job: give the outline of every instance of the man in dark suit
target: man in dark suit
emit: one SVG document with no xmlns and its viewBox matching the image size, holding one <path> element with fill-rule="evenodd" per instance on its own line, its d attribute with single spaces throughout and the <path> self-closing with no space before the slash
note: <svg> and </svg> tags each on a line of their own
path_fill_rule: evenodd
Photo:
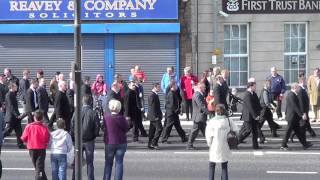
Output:
<svg viewBox="0 0 320 180">
<path fill-rule="evenodd" d="M 55 100 L 54 107 L 54 111 L 56 115 L 56 119 L 62 118 L 65 122 L 66 126 L 66 131 L 70 132 L 71 122 L 71 118 L 70 113 L 71 111 L 68 99 L 66 94 L 67 86 L 65 81 L 59 81 L 58 86 L 59 89 L 56 95 Z M 50 125 L 54 123 L 52 122 L 50 122 Z"/>
<path fill-rule="evenodd" d="M 298 83 L 293 83 L 291 86 L 291 90 L 288 94 L 286 98 L 286 119 L 288 123 L 286 132 L 284 137 L 282 141 L 282 145 L 280 149 L 283 150 L 288 150 L 287 142 L 293 130 L 300 142 L 303 146 L 304 150 L 312 146 L 312 144 L 306 141 L 305 132 L 301 130 L 300 126 L 299 122 L 300 123 L 307 120 L 307 116 L 306 113 L 304 113 L 300 107 L 299 100 L 297 95 L 298 91 L 299 93 L 300 87 Z"/>
<path fill-rule="evenodd" d="M 0 107 L 4 107 L 5 103 L 5 98 L 6 94 L 9 90 L 7 86 L 4 84 L 5 80 L 5 78 L 4 74 L 0 74 Z"/>
<path fill-rule="evenodd" d="M 129 121 L 130 126 L 134 127 L 133 128 L 132 132 L 133 134 L 133 140 L 134 142 L 138 142 L 139 133 L 139 129 L 138 124 L 139 126 L 137 119 L 138 113 L 140 113 L 140 109 L 138 109 L 137 101 L 136 97 L 137 98 L 136 90 L 135 89 L 136 87 L 134 82 L 130 82 L 129 85 L 129 90 L 125 93 L 124 98 L 124 114 L 125 118 Z"/>
<path fill-rule="evenodd" d="M 44 78 L 40 78 L 39 81 L 39 87 L 37 89 L 38 98 L 39 110 L 41 110 L 43 112 L 44 116 L 44 121 L 45 123 L 49 123 L 48 111 L 49 107 L 49 96 L 48 94 L 45 86 L 46 86 L 45 80 Z"/>
<path fill-rule="evenodd" d="M 247 90 L 244 95 L 243 100 L 242 120 L 244 121 L 240 131 L 239 132 L 239 142 L 243 142 L 243 140 L 249 136 L 251 132 L 252 134 L 252 145 L 253 149 L 259 149 L 257 138 L 258 136 L 258 123 L 260 112 L 262 109 L 260 105 L 259 99 L 255 91 L 256 91 L 256 83 L 254 82 L 248 82 L 247 86 Z"/>
<path fill-rule="evenodd" d="M 38 95 L 36 90 L 38 86 L 38 82 L 37 79 L 33 79 L 32 78 L 30 87 L 27 91 L 25 97 L 26 104 L 25 108 L 25 112 L 24 115 L 28 116 L 28 123 L 34 122 L 33 121 L 33 113 L 39 108 L 38 101 Z"/>
<path fill-rule="evenodd" d="M 111 113 L 111 112 L 108 105 L 111 99 L 113 99 L 117 100 L 121 102 L 121 109 L 120 114 L 123 114 L 124 110 L 124 106 L 122 97 L 121 97 L 119 84 L 117 82 L 113 82 L 112 87 L 111 85 L 111 89 L 112 90 L 108 91 L 106 101 L 107 106 L 106 109 L 106 113 Z"/>
<path fill-rule="evenodd" d="M 9 87 L 10 82 L 14 82 L 17 86 L 17 89 L 19 89 L 19 79 L 15 76 L 13 75 L 11 69 L 7 68 L 6 68 L 4 70 L 5 79 L 6 78 L 5 84 L 9 89 L 8 85 Z"/>
<path fill-rule="evenodd" d="M 228 87 L 226 83 L 221 75 L 218 75 L 216 78 L 216 82 L 217 82 L 214 87 L 213 90 L 215 100 L 214 101 L 215 105 L 220 104 L 224 104 L 227 111 L 228 107 L 227 102 L 228 88 Z"/>
<path fill-rule="evenodd" d="M 197 89 L 193 96 L 192 100 L 193 114 L 192 118 L 193 122 L 193 127 L 190 134 L 187 147 L 188 150 L 194 150 L 195 148 L 193 145 L 194 141 L 196 138 L 199 132 L 199 130 L 204 134 L 205 134 L 206 122 L 207 118 L 207 114 L 209 114 L 209 111 L 207 110 L 204 93 L 205 93 L 206 87 L 207 86 L 203 83 L 201 81 L 198 85 Z"/>
<path fill-rule="evenodd" d="M 170 83 L 169 88 L 170 86 L 170 90 L 168 93 L 166 97 L 166 102 L 165 107 L 166 111 L 165 115 L 167 119 L 167 122 L 164 128 L 164 130 L 162 136 L 162 143 L 167 143 L 167 141 L 173 126 L 175 127 L 178 133 L 182 140 L 182 142 L 186 142 L 187 140 L 185 132 L 182 128 L 180 122 L 179 118 L 180 108 L 180 102 L 179 97 L 178 97 L 176 92 L 178 87 L 177 86 L 177 85 L 174 81 Z"/>
<path fill-rule="evenodd" d="M 149 97 L 148 100 L 148 111 L 147 118 L 150 122 L 149 133 L 149 137 L 148 148 L 153 149 L 158 149 L 158 141 L 161 135 L 161 133 L 163 129 L 161 121 L 163 116 L 160 105 L 159 95 L 158 94 L 160 91 L 160 83 L 155 83 L 153 86 L 152 92 Z"/>
<path fill-rule="evenodd" d="M 19 84 L 19 92 L 18 90 L 19 98 L 21 99 L 19 99 L 23 107 L 23 113 L 27 113 L 26 108 L 26 94 L 28 90 L 30 87 L 30 80 L 29 82 L 30 71 L 26 69 L 26 70 L 23 71 L 23 77 L 24 78 L 20 79 Z"/>
<path fill-rule="evenodd" d="M 16 135 L 17 140 L 17 144 L 20 149 L 24 149 L 26 148 L 20 138 L 22 134 L 21 120 L 20 113 L 18 109 L 18 104 L 16 96 L 17 88 L 17 86 L 15 82 L 10 82 L 9 87 L 9 91 L 6 95 L 5 99 L 6 109 L 5 119 L 6 125 L 4 133 L 4 137 L 7 136 L 9 136 L 11 134 L 12 130 L 14 130 Z"/>
</svg>

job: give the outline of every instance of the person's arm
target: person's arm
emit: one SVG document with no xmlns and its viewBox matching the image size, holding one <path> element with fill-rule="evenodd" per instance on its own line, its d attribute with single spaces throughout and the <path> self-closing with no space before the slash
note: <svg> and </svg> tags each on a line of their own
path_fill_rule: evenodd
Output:
<svg viewBox="0 0 320 180">
<path fill-rule="evenodd" d="M 166 84 L 165 79 L 166 74 L 163 74 L 161 81 L 161 88 L 164 93 L 166 93 L 166 86 L 165 88 Z"/>
<path fill-rule="evenodd" d="M 252 103 L 252 99 L 251 96 L 253 95 L 248 95 L 250 94 L 244 96 L 245 107 L 246 106 L 248 108 L 249 112 L 253 118 L 257 118 L 258 116 L 258 114 L 254 111 L 254 107 L 252 106 L 256 106 Z"/>
<path fill-rule="evenodd" d="M 212 143 L 214 136 L 213 138 L 213 133 L 211 128 L 209 127 L 211 126 L 206 126 L 205 136 L 206 140 L 208 146 L 210 147 Z"/>
<path fill-rule="evenodd" d="M 67 139 L 66 137 L 67 147 L 67 151 L 68 153 L 72 150 L 73 144 L 71 136 L 67 133 Z"/>
<path fill-rule="evenodd" d="M 205 104 L 204 100 L 203 100 L 199 97 L 202 97 L 200 95 L 196 95 L 194 99 L 196 104 L 199 106 L 197 107 L 200 107 L 201 112 L 204 112 L 205 114 L 209 114 L 209 112 L 206 107 Z"/>
<path fill-rule="evenodd" d="M 284 80 L 282 76 L 281 79 L 281 94 L 284 94 L 286 90 L 286 85 Z"/>
<path fill-rule="evenodd" d="M 262 96 L 263 100 L 266 105 L 266 106 L 270 108 L 271 106 L 271 102 L 269 102 L 269 98 L 268 93 L 266 90 L 264 90 Z"/>
<path fill-rule="evenodd" d="M 20 138 L 23 142 L 27 143 L 28 141 L 29 128 L 28 124 L 23 132 L 22 136 Z"/>
</svg>

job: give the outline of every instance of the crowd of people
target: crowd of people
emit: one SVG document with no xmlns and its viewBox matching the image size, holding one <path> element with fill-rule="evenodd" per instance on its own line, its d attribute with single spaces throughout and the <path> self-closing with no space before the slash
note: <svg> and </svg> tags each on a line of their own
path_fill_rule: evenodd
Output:
<svg viewBox="0 0 320 180">
<path fill-rule="evenodd" d="M 203 72 L 201 78 L 193 75 L 191 67 L 184 68 L 184 76 L 178 78 L 173 67 L 167 67 L 167 71 L 158 82 L 154 82 L 147 102 L 144 102 L 144 83 L 147 79 L 147 74 L 137 65 L 129 71 L 132 71 L 126 82 L 120 74 L 115 74 L 113 83 L 108 87 L 102 75 L 98 73 L 95 80 L 91 85 L 89 77 L 85 77 L 81 86 L 82 94 L 82 108 L 81 113 L 83 150 L 87 165 L 87 175 L 90 180 L 94 180 L 94 158 L 95 140 L 102 126 L 104 131 L 105 157 L 104 180 L 110 180 L 114 159 L 116 164 L 115 179 L 120 180 L 123 175 L 123 161 L 127 146 L 127 132 L 131 130 L 133 143 L 142 142 L 138 137 L 148 137 L 146 148 L 160 150 L 159 143 L 170 143 L 168 139 L 174 126 L 182 142 L 186 142 L 186 150 L 197 150 L 193 144 L 200 131 L 206 138 L 210 151 L 210 177 L 214 177 L 215 163 L 222 163 L 223 172 L 222 179 L 228 179 L 227 164 L 230 150 L 227 144 L 227 134 L 231 128 L 238 133 L 238 139 L 241 144 L 252 133 L 252 149 L 259 149 L 261 144 L 265 143 L 265 137 L 261 129 L 267 120 L 273 137 L 278 137 L 277 130 L 282 127 L 273 120 L 273 112 L 276 112 L 279 120 L 283 119 L 281 108 L 282 101 L 286 98 L 286 104 L 285 119 L 289 122 L 281 146 L 281 150 L 288 150 L 287 142 L 296 135 L 305 150 L 313 145 L 306 140 L 306 130 L 312 137 L 316 135 L 309 122 L 320 121 L 320 68 L 315 69 L 313 74 L 306 80 L 305 74 L 299 73 L 298 82 L 292 84 L 286 96 L 284 96 L 287 89 L 283 77 L 277 73 L 277 69 L 272 66 L 270 76 L 266 77 L 264 85 L 259 96 L 257 95 L 255 78 L 248 78 L 247 88 L 240 99 L 237 89 L 230 89 L 228 84 L 229 70 L 217 67 L 211 68 Z M 75 83 L 71 72 L 67 81 L 63 73 L 57 72 L 47 88 L 43 70 L 39 70 L 36 74 L 36 78 L 30 78 L 30 70 L 24 70 L 20 80 L 12 74 L 10 69 L 6 68 L 0 76 L 0 127 L 1 131 L 0 148 L 4 137 L 9 136 L 14 129 L 16 135 L 18 148 L 28 148 L 31 159 L 36 171 L 36 179 L 47 179 L 44 170 L 44 164 L 47 147 L 51 150 L 52 179 L 66 179 L 67 161 L 67 155 L 72 149 L 74 138 L 74 109 Z M 233 120 L 228 118 L 233 112 L 238 110 L 237 103 L 242 103 L 242 116 L 243 124 L 239 131 Z M 179 115 L 185 111 L 187 121 L 192 120 L 193 126 L 189 135 L 183 129 L 180 123 Z M 103 96 L 105 102 L 102 119 L 98 115 L 94 108 Z M 165 112 L 162 111 L 159 94 L 161 90 L 164 95 L 164 106 Z M 142 123 L 144 118 L 150 122 L 148 134 Z M 310 120 L 308 113 L 310 104 L 315 115 L 314 119 Z M 21 122 L 26 117 L 28 123 L 23 132 Z M 50 104 L 54 109 L 52 116 L 48 116 Z M 19 112 L 19 103 L 23 108 L 23 113 Z"/>
</svg>

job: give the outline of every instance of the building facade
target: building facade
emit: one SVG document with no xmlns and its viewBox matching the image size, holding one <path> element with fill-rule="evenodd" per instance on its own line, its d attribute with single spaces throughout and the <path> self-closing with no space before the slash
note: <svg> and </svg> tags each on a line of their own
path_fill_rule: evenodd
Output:
<svg viewBox="0 0 320 180">
<path fill-rule="evenodd" d="M 313 69 L 320 66 L 320 0 L 294 0 L 290 1 L 276 0 L 201 0 L 192 2 L 192 28 L 194 69 L 198 69 L 198 74 L 209 67 L 219 66 L 230 70 L 230 86 L 237 88 L 244 88 L 249 77 L 255 77 L 258 83 L 258 86 L 261 90 L 263 82 L 270 73 L 270 67 L 276 66 L 279 72 L 284 78 L 287 84 L 297 82 L 298 72 L 305 72 L 307 76 L 311 73 Z M 216 63 L 212 58 L 213 54 L 216 54 Z M 215 50 L 223 53 L 212 53 Z"/>
</svg>

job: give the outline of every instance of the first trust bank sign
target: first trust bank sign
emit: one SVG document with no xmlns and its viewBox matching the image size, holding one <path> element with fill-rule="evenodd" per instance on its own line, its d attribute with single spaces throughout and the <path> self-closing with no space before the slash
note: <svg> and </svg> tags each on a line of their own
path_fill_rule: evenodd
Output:
<svg viewBox="0 0 320 180">
<path fill-rule="evenodd" d="M 168 19 L 178 19 L 178 0 L 81 0 L 81 9 L 82 7 L 81 16 L 82 20 L 145 20 Z M 41 20 L 70 20 L 74 19 L 74 4 L 73 0 L 0 0 L 0 21 Z"/>
<path fill-rule="evenodd" d="M 223 0 L 222 7 L 223 11 L 229 14 L 284 14 L 305 13 L 320 13 L 320 0 Z"/>
</svg>

